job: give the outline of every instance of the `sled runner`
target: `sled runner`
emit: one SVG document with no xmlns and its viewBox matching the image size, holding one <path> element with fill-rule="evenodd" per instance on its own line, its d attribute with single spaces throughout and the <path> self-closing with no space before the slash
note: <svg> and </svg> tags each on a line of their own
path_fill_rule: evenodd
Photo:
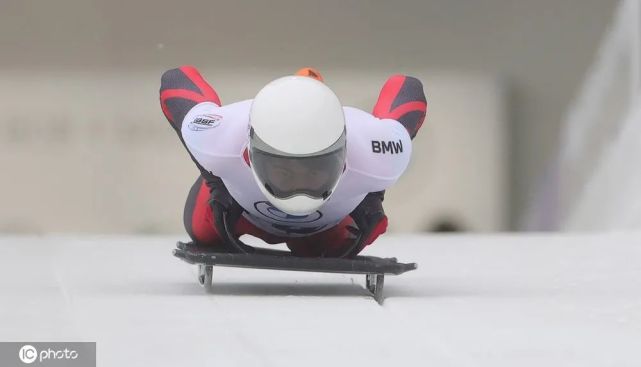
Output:
<svg viewBox="0 0 641 367">
<path fill-rule="evenodd" d="M 398 275 L 418 268 L 416 263 L 399 263 L 396 258 L 384 258 L 369 256 L 357 256 L 349 258 L 317 258 L 297 257 L 286 251 L 257 248 L 250 252 L 216 252 L 193 243 L 177 242 L 177 248 L 173 251 L 175 256 L 188 263 L 198 265 L 198 282 L 209 291 L 212 286 L 214 266 L 296 271 L 335 273 L 362 274 L 366 276 L 366 288 L 380 305 L 383 301 L 384 278 L 386 274 Z"/>
</svg>

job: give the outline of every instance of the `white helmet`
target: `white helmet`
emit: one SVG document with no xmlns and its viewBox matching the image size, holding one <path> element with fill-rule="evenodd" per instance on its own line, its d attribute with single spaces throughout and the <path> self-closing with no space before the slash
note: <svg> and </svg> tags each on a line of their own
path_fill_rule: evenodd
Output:
<svg viewBox="0 0 641 367">
<path fill-rule="evenodd" d="M 250 113 L 250 140 L 249 147 L 251 167 L 255 179 L 263 193 L 276 208 L 290 215 L 306 215 L 314 212 L 327 201 L 338 183 L 345 166 L 346 144 L 345 120 L 342 106 L 337 97 L 324 83 L 309 77 L 299 76 L 288 76 L 272 81 L 260 90 L 253 101 Z"/>
</svg>

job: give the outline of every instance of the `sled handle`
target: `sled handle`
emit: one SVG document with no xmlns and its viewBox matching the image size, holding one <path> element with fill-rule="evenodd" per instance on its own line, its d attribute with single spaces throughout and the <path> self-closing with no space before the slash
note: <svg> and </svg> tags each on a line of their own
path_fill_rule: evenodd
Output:
<svg viewBox="0 0 641 367">
<path fill-rule="evenodd" d="M 341 258 L 352 258 L 354 257 L 362 250 L 366 237 L 363 232 L 360 232 L 352 245 L 346 250 L 337 257 Z"/>
<path fill-rule="evenodd" d="M 215 225 L 216 229 L 221 237 L 222 237 L 226 247 L 231 251 L 237 253 L 251 253 L 255 251 L 253 247 L 245 244 L 233 234 L 233 230 L 229 228 L 230 225 L 228 216 L 229 212 L 225 210 L 219 205 L 214 205 L 212 206 Z"/>
</svg>

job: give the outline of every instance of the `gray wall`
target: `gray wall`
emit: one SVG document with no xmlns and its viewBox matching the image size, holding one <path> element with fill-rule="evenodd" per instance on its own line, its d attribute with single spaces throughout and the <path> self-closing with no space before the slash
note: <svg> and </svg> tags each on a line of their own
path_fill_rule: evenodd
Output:
<svg viewBox="0 0 641 367">
<path fill-rule="evenodd" d="M 391 73 L 424 68 L 460 70 L 502 75 L 509 81 L 512 134 L 512 208 L 516 217 L 525 204 L 537 178 L 543 171 L 547 160 L 554 155 L 560 118 L 592 58 L 616 2 L 612 0 L 558 0 L 522 1 L 506 0 L 467 1 L 458 0 L 404 1 L 242 1 L 224 2 L 196 0 L 186 1 L 69 1 L 3 0 L 0 4 L 0 68 L 7 72 L 14 69 L 81 70 L 89 73 L 103 69 L 142 70 L 159 73 L 167 67 L 188 63 L 210 68 L 225 67 L 245 68 L 250 72 L 265 66 L 287 74 L 301 65 L 312 65 L 321 69 L 341 67 L 387 70 Z M 105 100 L 105 108 L 114 108 Z"/>
<path fill-rule="evenodd" d="M 5 89 L 0 89 L 3 113 L 0 117 L 0 170 L 4 178 L 0 192 L 0 232 L 19 233 L 83 232 L 102 233 L 183 233 L 181 219 L 185 198 L 198 172 L 171 128 L 160 112 L 157 93 L 158 73 L 125 71 L 77 72 L 32 71 L 19 73 L 15 71 L 0 74 Z M 493 231 L 505 229 L 506 143 L 504 89 L 494 78 L 460 73 L 452 75 L 418 70 L 412 72 L 435 89 L 431 94 L 430 124 L 414 139 L 410 165 L 398 182 L 386 192 L 385 209 L 390 219 L 389 231 L 423 231 L 448 220 L 468 230 Z M 326 80 L 344 104 L 370 110 L 375 102 L 377 92 L 389 73 L 366 70 L 326 69 Z M 266 69 L 251 74 L 231 67 L 226 69 L 217 68 L 200 70 L 216 86 L 226 102 L 246 99 L 269 81 L 282 75 Z"/>
</svg>

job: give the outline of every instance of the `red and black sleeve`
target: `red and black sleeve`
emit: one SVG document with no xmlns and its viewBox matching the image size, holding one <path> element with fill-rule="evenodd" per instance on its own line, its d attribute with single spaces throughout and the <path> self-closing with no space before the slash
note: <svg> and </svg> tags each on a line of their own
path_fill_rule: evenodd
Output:
<svg viewBox="0 0 641 367">
<path fill-rule="evenodd" d="M 380 93 L 379 97 L 373 110 L 373 116 L 380 118 L 387 118 L 399 121 L 408 131 L 413 140 L 424 121 L 427 110 L 427 105 L 422 83 L 417 79 L 413 77 L 401 75 L 394 75 L 387 80 Z"/>
<path fill-rule="evenodd" d="M 165 116 L 178 135 L 181 142 L 189 152 L 182 136 L 181 129 L 183 121 L 187 113 L 196 105 L 203 102 L 213 102 L 220 106 L 221 102 L 216 92 L 204 79 L 195 67 L 191 66 L 181 66 L 181 67 L 169 70 L 162 74 L 160 92 L 160 101 L 162 110 Z M 208 184 L 217 178 L 212 172 L 208 171 L 189 153 L 192 159 L 206 180 Z"/>
<path fill-rule="evenodd" d="M 180 132 L 182 122 L 188 111 L 196 105 L 203 102 L 213 102 L 220 106 L 221 102 L 215 90 L 208 84 L 195 67 L 191 66 L 181 66 L 181 67 L 169 70 L 162 74 L 160 92 L 160 101 L 163 113 L 171 124 L 173 128 Z"/>
<path fill-rule="evenodd" d="M 407 129 L 411 138 L 413 139 L 423 123 L 427 109 L 426 100 L 421 82 L 416 78 L 400 75 L 394 75 L 387 80 L 380 93 L 372 114 L 376 117 L 382 119 L 386 118 L 398 121 Z M 359 252 L 365 246 L 375 241 L 377 237 L 386 232 L 388 221 L 382 205 L 384 198 L 385 191 L 368 193 L 364 199 L 350 215 L 356 223 L 359 230 L 366 235 L 365 239 L 360 248 L 356 248 L 354 254 Z"/>
</svg>

